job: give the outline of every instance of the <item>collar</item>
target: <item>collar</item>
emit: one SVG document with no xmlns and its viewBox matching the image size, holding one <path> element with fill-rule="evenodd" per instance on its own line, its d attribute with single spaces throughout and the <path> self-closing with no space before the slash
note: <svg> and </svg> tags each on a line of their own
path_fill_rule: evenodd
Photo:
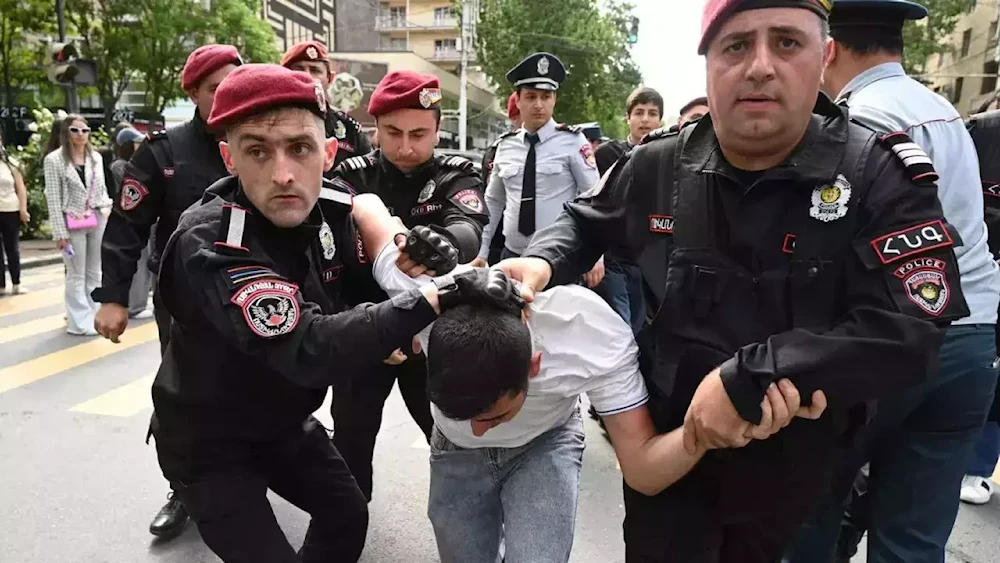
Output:
<svg viewBox="0 0 1000 563">
<path fill-rule="evenodd" d="M 536 133 L 539 137 L 539 144 L 543 143 L 554 135 L 557 131 L 556 129 L 557 125 L 553 117 L 539 129 Z M 518 135 L 521 141 L 526 144 L 527 142 L 526 137 L 528 133 L 527 130 L 522 127 Z"/>
<path fill-rule="evenodd" d="M 385 173 L 392 179 L 403 181 L 417 179 L 421 179 L 433 175 L 436 169 L 436 160 L 434 156 L 411 172 L 407 174 L 403 172 L 397 167 L 382 153 L 381 149 L 377 149 L 379 165 L 384 173 Z"/>
<path fill-rule="evenodd" d="M 820 93 L 805 134 L 788 158 L 777 166 L 765 171 L 761 179 L 773 180 L 786 179 L 795 181 L 816 182 L 828 181 L 835 176 L 844 152 L 848 135 L 849 121 L 846 109 L 833 103 L 827 96 Z M 707 114 L 693 128 L 687 139 L 681 157 L 681 166 L 694 173 L 719 173 L 731 179 L 736 179 L 733 167 L 724 157 L 715 134 L 711 114 Z"/>
<path fill-rule="evenodd" d="M 870 68 L 862 72 L 853 78 L 843 89 L 836 98 L 838 102 L 849 98 L 852 93 L 859 91 L 876 82 L 884 79 L 902 76 L 906 76 L 905 72 L 901 64 L 897 62 L 888 62 Z"/>
<path fill-rule="evenodd" d="M 312 242 L 317 239 L 319 231 L 325 221 L 319 205 L 315 205 L 305 222 L 297 227 L 289 228 L 281 228 L 274 225 L 254 206 L 246 195 L 238 178 L 227 178 L 230 183 L 221 189 L 228 191 L 236 190 L 232 200 L 236 204 L 248 211 L 247 222 L 260 242 L 269 248 L 284 253 L 290 250 L 300 252 L 305 251 Z"/>
</svg>

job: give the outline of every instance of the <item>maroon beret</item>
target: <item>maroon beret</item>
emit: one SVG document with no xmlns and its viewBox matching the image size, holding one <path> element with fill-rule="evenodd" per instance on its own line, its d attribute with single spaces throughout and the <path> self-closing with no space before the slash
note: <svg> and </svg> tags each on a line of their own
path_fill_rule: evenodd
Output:
<svg viewBox="0 0 1000 563">
<path fill-rule="evenodd" d="M 701 38 L 699 42 L 698 55 L 704 55 L 708 48 L 708 44 L 718 30 L 732 14 L 743 11 L 767 8 L 802 8 L 811 10 L 821 17 L 827 19 L 833 7 L 833 0 L 707 0 L 703 13 Z"/>
<path fill-rule="evenodd" d="M 426 75 L 411 71 L 394 71 L 383 78 L 379 83 L 371 96 L 367 113 L 375 117 L 400 109 L 431 109 L 440 106 L 442 95 L 438 78 L 432 75 Z"/>
<path fill-rule="evenodd" d="M 328 51 L 325 45 L 318 41 L 304 41 L 294 45 L 285 53 L 280 62 L 281 66 L 287 67 L 294 63 L 302 61 L 318 61 L 326 63 L 329 67 Z"/>
<path fill-rule="evenodd" d="M 186 91 L 197 87 L 204 78 L 228 64 L 242 65 L 243 62 L 236 48 L 231 45 L 210 44 L 198 48 L 189 55 L 182 72 L 182 89 Z"/>
<path fill-rule="evenodd" d="M 513 92 L 508 99 L 507 110 L 508 119 L 513 120 L 517 119 L 520 115 L 520 111 L 517 105 L 517 93 Z"/>
<path fill-rule="evenodd" d="M 294 71 L 278 65 L 270 64 L 248 64 L 240 67 L 228 75 L 219 86 L 215 94 L 211 115 L 208 121 L 209 127 L 216 130 L 227 128 L 257 114 L 280 107 L 301 107 L 309 110 L 322 118 L 326 115 L 326 100 L 321 87 L 311 76 L 304 72 Z"/>
</svg>

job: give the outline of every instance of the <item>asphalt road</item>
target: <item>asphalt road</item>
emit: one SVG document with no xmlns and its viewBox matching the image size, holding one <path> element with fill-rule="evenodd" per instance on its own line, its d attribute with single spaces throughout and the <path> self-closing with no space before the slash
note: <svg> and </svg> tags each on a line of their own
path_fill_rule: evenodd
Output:
<svg viewBox="0 0 1000 563">
<path fill-rule="evenodd" d="M 148 521 L 164 502 L 167 489 L 157 466 L 153 448 L 143 443 L 150 409 L 149 386 L 158 364 L 157 332 L 151 321 L 132 322 L 122 344 L 65 334 L 62 318 L 62 266 L 27 271 L 23 283 L 30 293 L 15 297 L 0 297 L 0 563 L 206 563 L 219 561 L 203 544 L 194 525 L 170 543 L 157 543 L 147 532 Z M 401 399 L 395 391 L 387 404 L 375 460 L 375 490 L 367 545 L 362 562 L 437 562 L 431 527 L 425 515 L 428 483 L 428 451 L 416 426 L 409 418 Z M 588 437 L 582 476 L 575 549 L 571 560 L 575 563 L 614 563 L 623 561 L 621 482 L 613 453 L 592 421 L 586 420 Z M 952 540 L 950 562 L 995 563 L 1000 560 L 1000 498 L 983 507 L 963 507 Z M 308 517 L 277 497 L 271 497 L 277 518 L 294 546 L 302 541 Z M 325 408 L 317 414 L 326 426 L 332 425 Z"/>
</svg>

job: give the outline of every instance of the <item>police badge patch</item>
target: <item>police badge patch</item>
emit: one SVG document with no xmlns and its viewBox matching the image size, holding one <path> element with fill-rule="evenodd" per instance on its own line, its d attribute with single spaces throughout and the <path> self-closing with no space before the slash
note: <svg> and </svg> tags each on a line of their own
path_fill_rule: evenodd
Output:
<svg viewBox="0 0 1000 563">
<path fill-rule="evenodd" d="M 334 134 L 337 139 L 343 139 L 346 137 L 347 131 L 345 126 L 343 122 L 337 121 L 336 125 L 334 129 Z"/>
<path fill-rule="evenodd" d="M 298 287 L 293 284 L 275 279 L 269 279 L 252 282 L 242 287 L 230 301 L 242 309 L 246 323 L 253 333 L 263 338 L 272 338 L 289 333 L 296 327 L 299 321 L 300 311 L 299 305 L 295 297 Z"/>
<path fill-rule="evenodd" d="M 452 201 L 462 209 L 467 212 L 475 214 L 484 214 L 484 207 L 479 194 L 476 190 L 468 189 L 457 193 L 452 197 Z"/>
<path fill-rule="evenodd" d="M 894 275 L 902 280 L 907 298 L 925 312 L 932 316 L 940 316 L 947 306 L 950 300 L 950 289 L 945 275 L 946 262 L 933 258 L 922 258 L 906 263 L 895 270 Z"/>
<path fill-rule="evenodd" d="M 324 221 L 319 232 L 319 238 L 323 252 L 323 256 L 325 260 L 332 260 L 336 253 L 336 249 L 335 242 L 332 230 L 328 224 Z"/>
<path fill-rule="evenodd" d="M 149 193 L 147 188 L 140 182 L 133 178 L 129 177 L 123 181 L 121 190 L 120 201 L 120 207 L 122 211 L 132 211 L 141 203 L 145 196 Z"/>
<path fill-rule="evenodd" d="M 595 156 L 592 148 L 589 142 L 580 147 L 579 151 L 584 160 L 585 164 L 590 168 L 595 169 L 597 168 Z"/>
<path fill-rule="evenodd" d="M 417 201 L 418 204 L 422 204 L 428 201 L 433 195 L 436 188 L 436 184 L 433 179 L 427 182 L 427 183 L 421 191 L 418 196 Z"/>
<path fill-rule="evenodd" d="M 850 200 L 852 191 L 851 186 L 844 175 L 839 175 L 833 185 L 816 187 L 812 194 L 812 206 L 810 210 L 810 217 L 823 222 L 830 222 L 845 217 L 848 211 L 847 205 Z"/>
</svg>

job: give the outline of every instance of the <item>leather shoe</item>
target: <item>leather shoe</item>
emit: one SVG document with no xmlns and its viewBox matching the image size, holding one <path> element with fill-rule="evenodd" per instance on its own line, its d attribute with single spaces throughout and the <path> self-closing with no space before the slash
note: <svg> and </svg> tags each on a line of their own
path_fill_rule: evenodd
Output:
<svg viewBox="0 0 1000 563">
<path fill-rule="evenodd" d="M 174 538 L 182 532 L 188 519 L 188 515 L 180 499 L 176 497 L 176 493 L 172 492 L 168 495 L 168 501 L 156 515 L 149 526 L 149 530 L 151 534 L 165 540 Z"/>
</svg>

